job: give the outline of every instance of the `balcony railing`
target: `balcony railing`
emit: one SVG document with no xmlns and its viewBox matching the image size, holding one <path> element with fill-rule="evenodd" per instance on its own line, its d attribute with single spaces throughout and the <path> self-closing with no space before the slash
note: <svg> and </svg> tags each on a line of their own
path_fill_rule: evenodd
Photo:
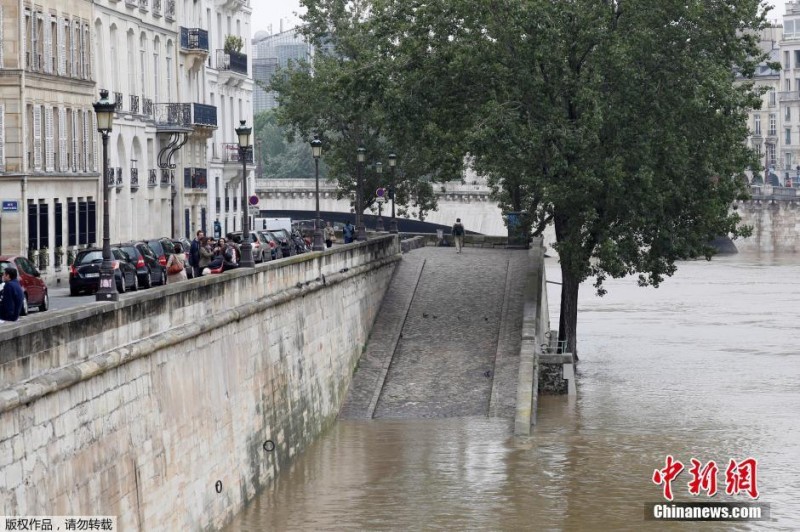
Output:
<svg viewBox="0 0 800 532">
<path fill-rule="evenodd" d="M 223 143 L 221 146 L 222 157 L 222 162 L 227 163 L 235 163 L 242 164 L 241 152 L 238 144 L 234 143 Z M 246 164 L 253 164 L 253 149 L 248 149 L 245 155 Z"/>
<path fill-rule="evenodd" d="M 156 169 L 150 169 L 148 172 L 148 177 L 147 186 L 150 188 L 157 186 L 158 182 L 157 171 Z"/>
<path fill-rule="evenodd" d="M 138 169 L 136 168 L 131 168 L 130 171 L 130 185 L 132 190 L 138 190 L 139 186 L 138 175 Z"/>
<path fill-rule="evenodd" d="M 171 186 L 174 182 L 174 170 L 166 168 L 161 168 L 161 186 L 166 187 Z"/>
<path fill-rule="evenodd" d="M 152 12 L 153 16 L 157 17 L 161 17 L 162 7 L 162 0 L 153 0 L 152 5 Z"/>
<path fill-rule="evenodd" d="M 139 96 L 135 95 L 130 95 L 130 112 L 136 114 L 140 113 L 139 112 Z"/>
<path fill-rule="evenodd" d="M 111 167 L 109 167 L 107 173 L 106 179 L 107 185 L 110 188 L 114 186 L 116 182 L 115 175 L 115 169 Z"/>
<path fill-rule="evenodd" d="M 242 74 L 246 76 L 248 74 L 247 65 L 247 55 L 242 53 L 234 52 L 227 53 L 223 50 L 216 50 L 216 64 L 217 70 L 227 70 Z"/>
<path fill-rule="evenodd" d="M 189 189 L 207 189 L 207 169 L 203 168 L 184 168 L 184 188 Z"/>
<path fill-rule="evenodd" d="M 148 10 L 149 6 L 149 0 L 139 0 L 139 8 L 142 12 L 146 12 Z"/>
<path fill-rule="evenodd" d="M 165 0 L 165 10 L 164 15 L 167 20 L 171 21 L 175 21 L 175 4 L 176 4 L 175 0 Z"/>
<path fill-rule="evenodd" d="M 154 118 L 156 125 L 162 128 L 190 128 L 195 126 L 206 127 L 217 127 L 217 108 L 214 106 L 195 103 L 160 103 L 154 105 Z"/>
<path fill-rule="evenodd" d="M 196 103 L 193 103 L 193 124 L 202 126 L 217 127 L 217 108 L 214 106 Z"/>
<path fill-rule="evenodd" d="M 114 92 L 115 102 L 115 111 L 119 112 L 122 111 L 122 101 L 123 97 L 121 92 Z"/>
<path fill-rule="evenodd" d="M 134 7 L 134 8 L 138 6 L 138 1 L 136 0 L 125 0 L 125 3 L 127 7 Z"/>
<path fill-rule="evenodd" d="M 181 48 L 188 50 L 195 50 L 209 52 L 208 35 L 208 31 L 198 28 L 190 28 L 180 27 L 181 37 Z"/>
<path fill-rule="evenodd" d="M 143 98 L 143 102 L 142 111 L 145 116 L 152 117 L 153 115 L 153 102 L 152 100 L 147 98 Z"/>
<path fill-rule="evenodd" d="M 117 189 L 121 189 L 123 185 L 123 177 L 122 168 L 117 166 L 116 171 L 115 182 Z"/>
</svg>

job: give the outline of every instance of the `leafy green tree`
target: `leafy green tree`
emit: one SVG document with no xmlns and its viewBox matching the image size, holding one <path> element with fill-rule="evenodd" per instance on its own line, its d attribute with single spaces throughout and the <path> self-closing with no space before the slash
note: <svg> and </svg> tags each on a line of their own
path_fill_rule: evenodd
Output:
<svg viewBox="0 0 800 532">
<path fill-rule="evenodd" d="M 275 110 L 269 110 L 257 114 L 254 119 L 254 130 L 258 145 L 256 155 L 256 161 L 261 160 L 264 178 L 280 178 L 291 179 L 315 177 L 314 163 L 309 143 L 297 138 L 287 138 L 287 130 L 278 124 Z M 327 168 L 323 157 L 320 166 L 320 178 L 325 179 L 327 175 Z"/>
<path fill-rule="evenodd" d="M 503 208 L 526 210 L 535 233 L 554 222 L 563 283 L 558 334 L 576 354 L 577 304 L 580 283 L 591 276 L 600 295 L 606 278 L 639 273 L 640 284 L 657 286 L 676 271 L 675 261 L 713 254 L 708 242 L 717 234 L 744 235 L 737 215 L 729 210 L 732 201 L 744 193 L 741 175 L 755 159 L 745 144 L 747 110 L 761 103 L 751 83 L 734 84 L 734 69 L 747 78 L 764 57 L 757 47 L 757 31 L 765 25 L 765 13 L 758 0 L 454 0 L 447 2 L 401 2 L 374 0 L 369 7 L 369 47 L 381 69 L 393 72 L 381 97 L 398 99 L 390 107 L 391 136 L 409 139 L 416 131 L 426 147 L 442 148 L 440 158 L 452 161 L 454 148 L 469 156 L 477 171 L 489 177 Z M 371 64 L 356 62 L 362 76 L 374 75 Z M 308 7 L 338 3 L 306 0 Z"/>
</svg>

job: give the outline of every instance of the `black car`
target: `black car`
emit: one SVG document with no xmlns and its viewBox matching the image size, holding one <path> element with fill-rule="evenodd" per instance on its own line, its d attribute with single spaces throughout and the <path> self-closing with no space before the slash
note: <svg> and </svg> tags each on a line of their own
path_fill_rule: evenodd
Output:
<svg viewBox="0 0 800 532">
<path fill-rule="evenodd" d="M 160 264 L 157 258 L 148 245 L 143 242 L 127 242 L 116 245 L 130 257 L 132 262 L 136 268 L 140 286 L 145 288 L 149 288 L 155 285 L 161 285 L 165 284 L 166 278 L 166 268 Z"/>
<path fill-rule="evenodd" d="M 95 292 L 99 289 L 100 275 L 100 268 L 103 261 L 102 250 L 97 247 L 79 251 L 70 269 L 69 281 L 70 289 L 70 295 L 75 296 L 84 291 Z M 117 291 L 123 294 L 127 289 L 138 290 L 139 284 L 136 269 L 129 256 L 118 247 L 112 247 L 111 250 L 114 275 Z"/>
<path fill-rule="evenodd" d="M 291 235 L 285 229 L 271 230 L 270 232 L 278 242 L 280 246 L 282 255 L 284 257 L 293 256 L 297 253 Z"/>
<path fill-rule="evenodd" d="M 166 266 L 169 255 L 174 254 L 174 243 L 170 238 L 164 237 L 156 238 L 144 240 L 144 242 L 148 245 L 155 255 L 162 266 L 166 268 Z"/>
</svg>

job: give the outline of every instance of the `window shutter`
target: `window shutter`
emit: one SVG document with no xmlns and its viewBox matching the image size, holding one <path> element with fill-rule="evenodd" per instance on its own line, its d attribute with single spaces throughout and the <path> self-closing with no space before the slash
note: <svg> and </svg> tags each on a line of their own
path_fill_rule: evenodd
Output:
<svg viewBox="0 0 800 532">
<path fill-rule="evenodd" d="M 33 145 L 33 164 L 35 169 L 41 169 L 42 163 L 42 142 L 41 105 L 33 105 L 33 138 L 34 136 Z"/>
<path fill-rule="evenodd" d="M 3 51 L 3 8 L 4 7 L 0 6 L 0 69 L 4 68 Z M 22 57 L 24 57 L 24 51 L 23 49 Z"/>
<path fill-rule="evenodd" d="M 72 150 L 73 154 L 72 159 L 72 170 L 77 171 L 79 167 L 79 113 L 81 112 L 74 108 L 72 111 Z"/>
<path fill-rule="evenodd" d="M 54 171 L 54 142 L 53 119 L 53 108 L 48 106 L 45 109 L 45 143 L 46 171 L 50 172 Z"/>
<path fill-rule="evenodd" d="M 4 147 L 5 142 L 4 135 L 4 104 L 0 104 L 0 170 L 5 170 Z"/>
<path fill-rule="evenodd" d="M 89 120 L 88 111 L 83 111 L 83 145 L 82 156 L 83 165 L 82 169 L 85 171 L 89 171 L 89 159 L 88 157 L 90 148 L 89 139 Z"/>
<path fill-rule="evenodd" d="M 70 51 L 70 57 L 72 69 L 72 77 L 78 78 L 80 70 L 79 69 L 79 65 L 77 59 L 78 55 L 77 54 L 79 43 L 77 32 L 75 32 L 73 28 L 70 28 L 72 35 Z"/>
<path fill-rule="evenodd" d="M 66 43 L 65 20 L 60 18 L 57 24 L 57 39 L 58 61 L 58 74 L 62 76 L 66 76 Z"/>
<path fill-rule="evenodd" d="M 88 79 L 88 71 L 86 61 L 86 48 L 88 44 L 85 38 L 85 32 L 81 31 L 79 26 L 78 30 L 80 34 L 80 59 L 81 65 L 82 79 Z"/>
<path fill-rule="evenodd" d="M 93 79 L 93 72 L 92 67 L 94 64 L 94 50 L 91 45 L 92 41 L 89 26 L 85 24 L 84 28 L 85 42 L 85 65 L 86 79 Z"/>
<path fill-rule="evenodd" d="M 65 108 L 59 108 L 59 170 L 63 172 L 67 170 L 67 129 L 66 118 L 67 114 Z"/>
<path fill-rule="evenodd" d="M 99 171 L 98 160 L 98 152 L 101 148 L 98 142 L 98 137 L 99 133 L 97 132 L 96 117 L 95 113 L 89 113 L 91 116 L 91 122 L 92 130 L 94 133 L 92 137 L 93 141 L 93 147 L 92 145 L 94 155 L 93 160 L 93 167 L 94 171 Z"/>
<path fill-rule="evenodd" d="M 37 71 L 39 70 L 38 49 L 37 43 L 38 37 L 37 33 L 38 21 L 41 17 L 40 16 L 41 14 L 35 11 L 32 16 L 32 26 L 31 37 L 32 41 L 31 52 L 31 56 L 32 70 Z"/>
<path fill-rule="evenodd" d="M 49 15 L 45 15 L 43 18 L 43 52 L 42 56 L 44 61 L 43 70 L 46 73 L 52 73 L 52 45 L 51 24 Z"/>
</svg>

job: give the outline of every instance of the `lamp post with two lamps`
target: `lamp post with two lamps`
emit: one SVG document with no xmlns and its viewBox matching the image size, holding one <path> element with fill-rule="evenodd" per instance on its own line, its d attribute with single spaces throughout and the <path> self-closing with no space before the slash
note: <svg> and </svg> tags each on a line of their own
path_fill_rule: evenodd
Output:
<svg viewBox="0 0 800 532">
<path fill-rule="evenodd" d="M 314 138 L 310 143 L 315 164 L 316 201 L 316 213 L 314 223 L 314 233 L 313 238 L 312 251 L 323 251 L 325 248 L 322 230 L 320 226 L 319 189 L 319 161 L 322 151 L 322 142 L 316 134 Z"/>
<path fill-rule="evenodd" d="M 107 156 L 109 135 L 112 129 L 113 116 L 116 105 L 108 100 L 108 91 L 104 89 L 100 91 L 100 100 L 93 105 L 97 121 L 97 130 L 102 136 L 103 171 L 102 175 L 103 197 L 103 229 L 102 262 L 100 269 L 99 287 L 96 293 L 96 301 L 118 301 L 118 295 L 115 284 L 113 260 L 110 245 L 109 196 L 108 169 L 108 160 Z"/>
<path fill-rule="evenodd" d="M 246 127 L 246 120 L 240 120 L 240 127 L 235 129 L 238 136 L 240 155 L 243 167 L 241 209 L 242 207 L 242 235 L 240 267 L 245 267 L 252 268 L 256 266 L 252 255 L 252 247 L 250 233 L 248 210 L 247 181 L 247 155 L 250 148 L 250 136 L 253 128 Z"/>
<path fill-rule="evenodd" d="M 395 187 L 395 170 L 397 158 L 396 153 L 390 153 L 388 158 L 391 171 L 390 198 L 392 202 L 391 219 L 389 227 L 389 232 L 394 234 L 398 233 L 397 222 L 395 216 L 395 196 L 396 192 Z"/>
<path fill-rule="evenodd" d="M 364 166 L 366 150 L 362 145 L 357 148 L 358 173 L 357 178 L 356 203 L 356 239 L 359 241 L 363 241 L 367 240 L 366 231 L 363 218 L 362 193 L 363 165 Z"/>
</svg>

